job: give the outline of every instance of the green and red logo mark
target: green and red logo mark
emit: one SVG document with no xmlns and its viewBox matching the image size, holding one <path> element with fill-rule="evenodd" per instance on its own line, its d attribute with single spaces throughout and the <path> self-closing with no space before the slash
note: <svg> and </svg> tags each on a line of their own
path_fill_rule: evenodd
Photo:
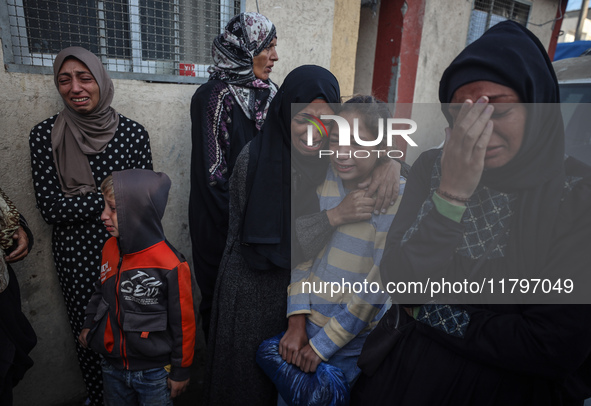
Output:
<svg viewBox="0 0 591 406">
<path fill-rule="evenodd" d="M 302 115 L 306 117 L 306 120 L 316 127 L 321 137 L 325 137 L 324 136 L 328 137 L 328 132 L 323 122 L 317 117 L 311 114 L 307 113 L 302 113 Z M 308 144 L 312 146 L 312 135 L 311 131 L 308 131 Z"/>
</svg>

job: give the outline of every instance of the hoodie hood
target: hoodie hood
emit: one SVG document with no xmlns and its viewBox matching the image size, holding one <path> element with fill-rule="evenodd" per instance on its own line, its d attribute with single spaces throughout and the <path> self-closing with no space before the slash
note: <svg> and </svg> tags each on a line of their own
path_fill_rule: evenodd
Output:
<svg viewBox="0 0 591 406">
<path fill-rule="evenodd" d="M 121 254 L 125 255 L 137 252 L 147 248 L 165 239 L 161 221 L 164 214 L 171 185 L 169 177 L 164 173 L 141 169 L 132 169 L 121 171 L 113 172 L 113 182 L 119 234 L 119 243 Z"/>
</svg>

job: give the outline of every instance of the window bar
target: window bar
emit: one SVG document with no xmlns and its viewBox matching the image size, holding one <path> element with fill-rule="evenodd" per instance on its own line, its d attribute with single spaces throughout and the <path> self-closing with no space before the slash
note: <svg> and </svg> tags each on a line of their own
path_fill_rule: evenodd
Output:
<svg viewBox="0 0 591 406">
<path fill-rule="evenodd" d="M 130 37 L 132 54 L 130 72 L 141 71 L 142 61 L 142 49 L 141 26 L 139 4 L 139 0 L 130 0 L 129 3 L 130 32 L 131 33 Z"/>
<path fill-rule="evenodd" d="M 180 29 L 180 11 L 179 0 L 175 0 L 174 3 L 173 17 L 174 19 L 173 27 L 174 37 L 174 61 L 173 74 L 177 75 L 179 74 L 180 54 L 181 51 L 180 46 L 180 38 L 181 34 Z"/>
<path fill-rule="evenodd" d="M 227 23 L 234 15 L 233 0 L 220 0 L 220 33 L 223 33 Z"/>
<path fill-rule="evenodd" d="M 491 0 L 489 5 L 489 9 L 486 18 L 485 31 L 489 28 L 491 23 L 491 19 L 493 14 L 495 0 Z"/>
<path fill-rule="evenodd" d="M 99 33 L 99 55 L 97 55 L 103 64 L 107 65 L 108 61 L 107 58 L 106 27 L 105 12 L 105 8 L 104 1 L 98 1 L 97 5 L 98 9 L 98 14 L 97 12 L 98 17 Z"/>
</svg>

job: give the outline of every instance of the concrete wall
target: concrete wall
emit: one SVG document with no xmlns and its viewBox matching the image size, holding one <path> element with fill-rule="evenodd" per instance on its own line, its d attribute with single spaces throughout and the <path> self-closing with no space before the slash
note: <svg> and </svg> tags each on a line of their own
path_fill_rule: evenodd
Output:
<svg viewBox="0 0 591 406">
<path fill-rule="evenodd" d="M 527 27 L 531 31 L 538 37 L 547 50 L 551 40 L 552 32 L 556 23 L 555 21 L 556 15 L 558 9 L 559 1 L 555 0 L 533 0 Z"/>
<path fill-rule="evenodd" d="M 66 312 L 51 253 L 51 227 L 44 222 L 36 208 L 31 177 L 28 136 L 32 126 L 64 108 L 53 82 L 53 77 L 48 75 L 9 73 L 0 68 L 0 86 L 2 93 L 0 104 L 0 184 L 29 222 L 35 237 L 35 245 L 27 258 L 14 266 L 22 289 L 24 311 L 36 331 L 39 341 L 32 354 L 35 364 L 15 391 L 15 406 L 39 405 L 44 406 L 59 405 L 71 399 L 78 399 L 85 391 L 75 356 L 74 341 L 66 316 Z M 155 170 L 167 172 L 173 183 L 164 220 L 165 231 L 170 241 L 190 259 L 191 254 L 187 220 L 187 210 L 189 190 L 190 138 L 189 104 L 196 85 L 155 84 L 138 81 L 114 80 L 115 96 L 112 105 L 119 112 L 143 124 L 150 134 Z"/>
<path fill-rule="evenodd" d="M 361 7 L 358 40 L 355 71 L 354 94 L 372 94 L 372 89 L 373 73 L 376 48 L 376 38 L 378 29 L 379 13 L 379 6 L 375 11 L 370 7 Z"/>
<path fill-rule="evenodd" d="M 561 30 L 563 31 L 563 35 L 558 38 L 558 42 L 571 42 L 575 41 L 575 37 L 579 16 L 580 10 L 567 12 L 565 16 L 562 23 Z M 586 18 L 583 25 L 581 40 L 591 40 L 591 20 L 588 18 Z M 591 16 L 591 13 L 588 12 L 588 17 Z"/>
<path fill-rule="evenodd" d="M 258 12 L 269 18 L 276 25 L 278 40 L 277 50 L 279 59 L 270 78 L 280 85 L 287 74 L 296 67 L 305 64 L 315 64 L 330 70 L 331 60 L 332 31 L 334 15 L 334 0 L 316 0 L 311 8 L 309 2 L 301 1 L 267 0 L 258 0 L 259 7 Z M 257 11 L 256 0 L 245 0 L 245 11 Z"/>
<path fill-rule="evenodd" d="M 446 2 L 426 0 L 424 20 L 414 98 L 414 103 L 438 103 L 438 95 L 439 81 L 445 69 L 451 62 L 465 47 L 471 12 L 473 5 L 473 0 L 457 0 L 453 2 Z M 554 25 L 552 21 L 555 18 L 558 4 L 557 0 L 533 0 L 528 27 L 539 38 L 546 48 L 549 46 Z M 441 115 L 437 125 L 422 129 L 416 140 L 420 148 L 407 148 L 407 162 L 412 163 L 424 149 L 437 146 L 444 141 L 444 135 L 443 128 L 448 124 Z M 435 109 L 423 107 L 417 110 L 424 111 L 435 111 Z M 420 126 L 421 118 L 412 116 Z M 533 25 L 550 22 L 541 26 Z"/>
<path fill-rule="evenodd" d="M 342 96 L 348 98 L 353 95 L 355 76 L 355 65 L 358 41 L 360 16 L 360 0 L 336 0 L 335 5 L 331 59 L 330 69 L 339 81 Z"/>
<path fill-rule="evenodd" d="M 286 75 L 296 67 L 306 64 L 315 64 L 330 70 L 337 78 L 341 87 L 341 94 L 346 95 L 352 94 L 355 80 L 355 59 L 359 22 L 360 0 L 317 0 L 313 1 L 258 0 L 258 11 L 270 19 L 276 26 L 278 37 L 278 50 L 279 60 L 275 66 L 271 79 L 280 85 Z M 245 11 L 257 11 L 256 0 L 245 0 Z M 339 32 L 339 36 L 333 36 L 333 32 Z"/>
</svg>

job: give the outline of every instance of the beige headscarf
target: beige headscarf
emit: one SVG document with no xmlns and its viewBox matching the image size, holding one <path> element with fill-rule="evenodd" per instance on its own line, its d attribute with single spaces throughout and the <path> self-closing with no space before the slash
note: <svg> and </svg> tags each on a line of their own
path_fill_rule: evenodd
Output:
<svg viewBox="0 0 591 406">
<path fill-rule="evenodd" d="M 92 52 L 80 47 L 69 47 L 61 51 L 57 56 L 54 63 L 54 82 L 59 92 L 58 75 L 64 61 L 69 57 L 74 57 L 86 65 L 96 80 L 100 90 L 100 99 L 94 111 L 83 115 L 78 113 L 72 109 L 64 102 L 66 108 L 58 115 L 51 134 L 54 161 L 62 189 L 66 197 L 78 196 L 97 191 L 91 168 L 86 155 L 95 155 L 102 152 L 113 137 L 119 123 L 118 113 L 110 105 L 114 95 L 114 86 L 105 68 L 98 58 Z"/>
</svg>

